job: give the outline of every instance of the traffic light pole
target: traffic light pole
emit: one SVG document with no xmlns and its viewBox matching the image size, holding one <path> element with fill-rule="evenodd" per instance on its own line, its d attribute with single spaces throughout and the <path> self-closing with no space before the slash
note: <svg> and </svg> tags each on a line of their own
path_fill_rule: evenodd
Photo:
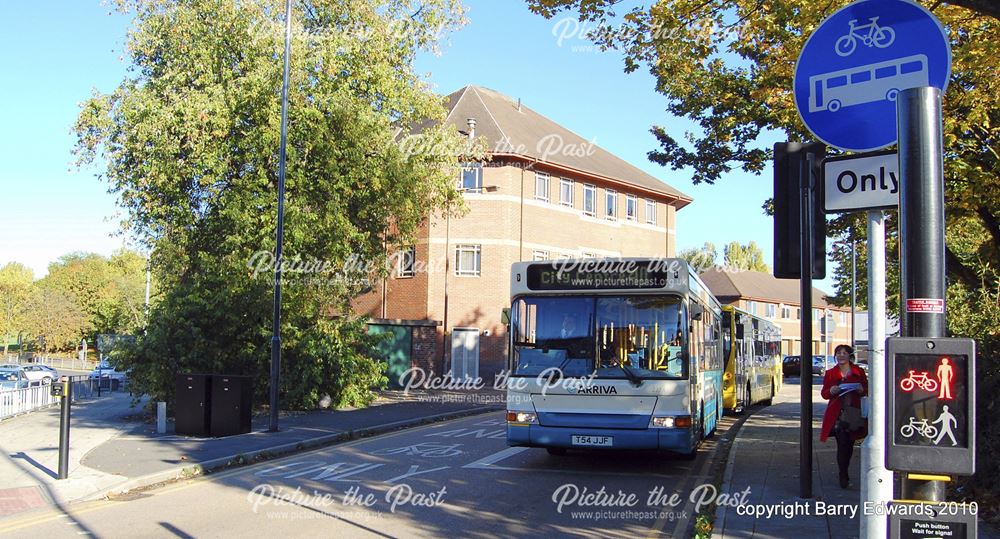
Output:
<svg viewBox="0 0 1000 539">
<path fill-rule="evenodd" d="M 897 109 L 900 183 L 900 215 L 901 335 L 905 337 L 944 337 L 946 332 L 945 285 L 945 266 L 942 121 L 940 90 L 932 86 L 903 90 L 897 96 Z M 945 502 L 946 481 L 930 479 L 911 479 L 909 474 L 903 474 L 901 495 L 903 499 Z"/>
<path fill-rule="evenodd" d="M 809 153 L 800 162 L 799 176 L 800 182 L 801 253 L 800 280 L 801 291 L 800 344 L 800 494 L 801 498 L 812 498 L 812 456 L 813 452 L 812 417 L 812 308 L 813 246 L 813 204 L 811 198 L 813 194 L 813 154 Z"/>
</svg>

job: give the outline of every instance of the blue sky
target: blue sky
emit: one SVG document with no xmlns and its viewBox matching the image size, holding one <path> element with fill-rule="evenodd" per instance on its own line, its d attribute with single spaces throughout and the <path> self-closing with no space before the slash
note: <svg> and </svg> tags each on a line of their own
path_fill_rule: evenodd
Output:
<svg viewBox="0 0 1000 539">
<path fill-rule="evenodd" d="M 761 212 L 761 204 L 772 193 L 770 168 L 759 176 L 734 171 L 715 185 L 692 185 L 689 172 L 672 170 L 649 162 L 645 154 L 656 146 L 649 129 L 652 124 L 665 125 L 677 139 L 692 125 L 665 113 L 665 99 L 654 92 L 654 79 L 644 70 L 625 75 L 620 53 L 594 51 L 565 14 L 550 20 L 531 14 L 524 3 L 515 1 L 467 0 L 469 24 L 446 40 L 439 56 L 421 53 L 415 66 L 443 95 L 470 83 L 485 86 L 522 100 L 525 104 L 694 198 L 694 202 L 677 213 L 678 247 L 682 249 L 713 241 L 719 251 L 730 241 L 759 243 L 769 264 L 772 256 L 772 221 Z M 114 196 L 107 193 L 106 184 L 96 178 L 97 169 L 76 170 L 71 152 L 74 142 L 71 130 L 80 103 L 95 88 L 103 92 L 111 91 L 124 76 L 123 44 L 128 20 L 112 11 L 99 0 L 63 0 L 55 10 L 50 3 L 0 2 L 0 18 L 7 26 L 0 36 L 0 63 L 9 77 L 0 111 L 4 127 L 0 134 L 0 184 L 5 202 L 0 221 L 4 233 L 0 248 L 0 265 L 13 260 L 27 264 L 39 278 L 60 255 L 76 250 L 109 254 L 126 240 L 114 235 L 119 218 Z M 832 292 L 830 279 L 817 284 Z"/>
</svg>

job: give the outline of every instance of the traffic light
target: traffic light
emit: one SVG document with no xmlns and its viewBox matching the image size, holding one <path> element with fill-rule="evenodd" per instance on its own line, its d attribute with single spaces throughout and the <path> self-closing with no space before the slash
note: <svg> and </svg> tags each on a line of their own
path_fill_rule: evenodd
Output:
<svg viewBox="0 0 1000 539">
<path fill-rule="evenodd" d="M 975 342 L 969 338 L 887 338 L 888 427 L 886 431 L 886 468 L 898 471 L 966 475 L 972 475 L 975 470 Z"/>
<path fill-rule="evenodd" d="M 812 278 L 825 279 L 826 239 L 826 221 L 824 211 L 824 184 L 822 176 L 822 161 L 826 153 L 826 146 L 821 143 L 807 144 L 789 142 L 775 144 L 773 165 L 774 175 L 774 276 L 778 278 L 801 279 L 801 178 L 808 169 L 807 153 L 812 155 L 813 190 L 811 200 L 813 249 Z"/>
</svg>

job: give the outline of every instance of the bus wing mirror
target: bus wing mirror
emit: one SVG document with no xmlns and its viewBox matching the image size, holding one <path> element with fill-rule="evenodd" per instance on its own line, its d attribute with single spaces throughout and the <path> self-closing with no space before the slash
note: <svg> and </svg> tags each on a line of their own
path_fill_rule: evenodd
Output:
<svg viewBox="0 0 1000 539">
<path fill-rule="evenodd" d="M 698 304 L 693 304 L 690 309 L 691 313 L 691 320 L 701 320 L 703 315 L 703 310 L 704 310 L 702 306 Z"/>
</svg>

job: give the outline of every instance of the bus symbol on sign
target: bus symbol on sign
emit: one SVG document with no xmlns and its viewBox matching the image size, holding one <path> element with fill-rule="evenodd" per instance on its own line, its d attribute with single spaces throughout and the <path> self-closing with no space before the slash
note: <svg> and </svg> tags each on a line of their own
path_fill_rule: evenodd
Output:
<svg viewBox="0 0 1000 539">
<path fill-rule="evenodd" d="M 826 111 L 835 112 L 845 107 L 885 100 L 894 102 L 900 90 L 928 85 L 927 57 L 921 54 L 898 59 L 851 68 L 812 76 L 809 80 L 811 90 L 809 102 L 809 112 Z"/>
</svg>

